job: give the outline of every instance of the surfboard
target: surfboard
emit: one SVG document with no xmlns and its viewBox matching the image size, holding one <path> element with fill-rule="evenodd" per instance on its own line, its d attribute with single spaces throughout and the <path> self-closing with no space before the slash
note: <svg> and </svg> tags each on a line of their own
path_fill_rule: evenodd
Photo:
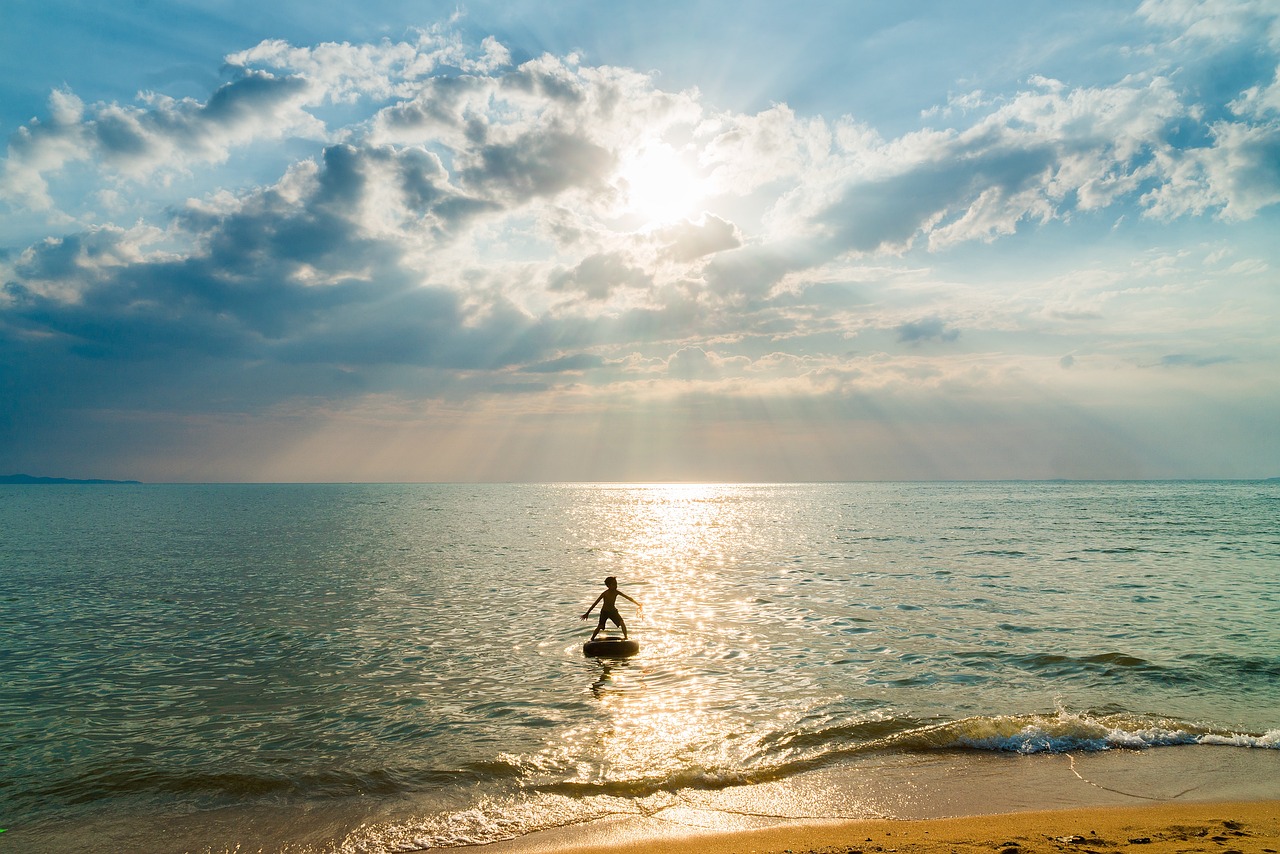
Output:
<svg viewBox="0 0 1280 854">
<path fill-rule="evenodd" d="M 639 642 L 633 639 L 625 639 L 613 636 L 599 637 L 595 640 L 584 643 L 583 648 L 584 655 L 589 657 L 610 658 L 620 658 L 632 656 L 639 652 Z"/>
</svg>

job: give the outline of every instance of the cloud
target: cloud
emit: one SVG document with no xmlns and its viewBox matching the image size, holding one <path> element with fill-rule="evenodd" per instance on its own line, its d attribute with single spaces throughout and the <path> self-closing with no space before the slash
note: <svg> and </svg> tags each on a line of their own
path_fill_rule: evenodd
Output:
<svg viewBox="0 0 1280 854">
<path fill-rule="evenodd" d="M 923 163 L 893 177 L 850 185 L 841 199 L 816 214 L 811 224 L 824 231 L 829 244 L 838 249 L 869 253 L 880 251 L 902 251 L 909 247 L 918 232 L 930 232 L 947 242 L 985 234 L 992 228 L 1010 234 L 1011 226 L 972 227 L 981 203 L 996 204 L 1012 195 L 1018 197 L 1046 171 L 1052 161 L 1050 151 L 1029 151 L 1016 158 L 1007 154 Z M 1012 214 L 1014 224 L 1025 213 L 1024 209 L 1005 210 L 1005 218 Z M 949 211 L 962 210 L 961 218 L 942 225 Z"/>
<path fill-rule="evenodd" d="M 737 248 L 742 245 L 741 234 L 734 224 L 711 214 L 704 213 L 696 222 L 687 220 L 661 230 L 654 237 L 664 244 L 663 254 L 677 261 L 692 261 L 715 253 Z"/>
<path fill-rule="evenodd" d="M 719 375 L 721 362 L 714 354 L 710 354 L 701 347 L 691 346 L 682 348 L 673 354 L 667 361 L 666 369 L 668 374 L 674 377 L 685 380 L 712 379 Z"/>
<path fill-rule="evenodd" d="M 1166 355 L 1161 358 L 1160 366 L 1170 368 L 1201 368 L 1235 361 L 1234 357 L 1224 356 L 1215 356 L 1209 357 L 1183 353 Z"/>
<path fill-rule="evenodd" d="M 1238 123 L 1221 122 L 1212 126 L 1213 146 L 1163 155 L 1162 164 L 1170 179 L 1143 195 L 1148 215 L 1167 220 L 1217 209 L 1225 220 L 1246 220 L 1255 217 L 1261 210 L 1280 202 L 1280 121 L 1254 127 Z"/>
<path fill-rule="evenodd" d="M 1143 197 L 1153 215 L 1177 216 L 1219 207 L 1225 217 L 1249 218 L 1273 203 L 1273 131 L 1265 124 L 1223 126 L 1213 152 L 1179 153 L 1160 136 L 1190 112 L 1164 77 L 1081 90 L 1042 77 L 1012 97 L 968 99 L 969 128 L 917 131 L 889 141 L 851 120 L 803 119 L 782 104 L 753 115 L 711 114 L 692 93 L 665 93 L 643 74 L 543 55 L 513 68 L 495 41 L 472 50 L 441 31 L 407 42 L 297 48 L 273 40 L 229 58 L 240 76 L 201 103 L 153 97 L 145 108 L 81 104 L 69 92 L 56 95 L 47 127 L 37 122 L 20 132 L 5 168 L 15 171 L 38 150 L 22 140 L 47 131 L 49 146 L 38 146 L 49 173 L 72 157 L 95 158 L 104 165 L 172 159 L 181 140 L 196 139 L 187 156 L 225 158 L 232 144 L 323 127 L 310 111 L 322 101 L 390 98 L 313 159 L 295 161 L 274 186 L 217 193 L 178 206 L 170 222 L 157 217 L 151 246 L 113 257 L 120 269 L 99 279 L 66 265 L 115 226 L 100 226 L 33 245 L 14 270 L 27 291 L 91 294 L 139 291 L 147 300 L 178 299 L 179 312 L 201 308 L 271 337 L 294 324 L 317 336 L 337 334 L 319 315 L 350 300 L 395 303 L 390 295 L 414 287 L 438 294 L 430 310 L 458 323 L 458 314 L 510 305 L 515 326 L 573 322 L 564 303 L 553 312 L 531 281 L 513 278 L 482 247 L 522 245 L 536 260 L 522 272 L 554 294 L 579 294 L 611 317 L 641 329 L 646 315 L 617 300 L 644 299 L 654 317 L 667 310 L 749 328 L 772 310 L 774 329 L 798 328 L 802 300 L 819 298 L 821 288 L 791 289 L 787 315 L 770 295 L 842 256 L 902 253 L 919 244 L 932 251 L 1015 234 L 1021 223 L 1067 217 L 1073 209 L 1105 206 L 1155 184 Z M 651 134 L 680 128 L 696 145 L 701 176 L 725 199 L 744 198 L 770 187 L 773 199 L 754 234 L 716 212 L 636 237 L 611 224 L 619 163 L 641 127 Z M 429 362 L 437 348 L 374 342 L 368 351 L 387 361 Z M 901 344 L 955 335 L 906 319 L 898 328 Z M 151 293 L 160 270 L 194 284 L 187 295 Z M 293 342 L 291 359 L 324 349 Z M 467 282 L 490 281 L 487 293 L 469 293 Z"/>
<path fill-rule="evenodd" d="M 225 161 L 231 148 L 260 140 L 279 139 L 290 135 L 324 138 L 324 125 L 304 109 L 311 101 L 311 89 L 305 80 L 296 77 L 278 78 L 262 72 L 247 71 L 241 77 L 218 88 L 206 102 L 148 94 L 142 107 L 109 103 L 86 107 L 70 92 L 55 92 L 51 97 L 51 120 L 46 123 L 36 120 L 18 130 L 10 140 L 0 190 L 0 198 L 41 211 L 52 207 L 47 180 L 75 162 L 93 161 L 105 171 L 138 181 L 198 164 Z"/>
<path fill-rule="evenodd" d="M 1247 40 L 1261 33 L 1272 46 L 1280 46 L 1280 12 L 1267 0 L 1144 0 L 1138 10 L 1138 15 L 1155 24 L 1182 31 L 1179 40 L 1227 44 Z"/>
<path fill-rule="evenodd" d="M 1037 78 L 1033 88 L 996 105 L 967 129 L 916 132 L 889 143 L 857 134 L 851 148 L 831 166 L 835 174 L 820 173 L 785 201 L 793 216 L 801 218 L 809 229 L 819 229 L 833 249 L 863 253 L 906 251 L 922 236 L 935 251 L 973 240 L 989 241 L 1015 232 L 1020 221 L 1044 221 L 1067 216 L 1074 208 L 1093 209 L 1135 192 L 1154 177 L 1156 152 L 1172 152 L 1172 146 L 1160 140 L 1188 111 L 1167 80 L 1159 77 L 1143 85 L 1127 82 L 1108 88 L 1070 89 L 1056 81 Z"/>
<path fill-rule="evenodd" d="M 1274 79 L 1266 86 L 1258 85 L 1252 86 L 1241 92 L 1240 97 L 1230 104 L 1231 111 L 1237 115 L 1264 119 L 1280 115 L 1280 67 L 1278 67 Z"/>
<path fill-rule="evenodd" d="M 476 188 L 484 188 L 488 193 L 518 201 L 556 195 L 571 187 L 604 191 L 606 177 L 616 162 L 613 154 L 598 144 L 555 128 L 529 132 L 511 142 L 481 146 L 466 159 L 460 173 L 461 183 Z"/>
<path fill-rule="evenodd" d="M 912 345 L 931 340 L 950 342 L 957 340 L 960 334 L 958 329 L 948 328 L 944 321 L 938 318 L 925 318 L 918 320 L 901 324 L 896 330 L 898 341 Z"/>
<path fill-rule="evenodd" d="M 54 349 L 65 347 L 99 358 L 150 358 L 171 350 L 247 362 L 267 358 L 289 363 L 344 365 L 411 364 L 484 369 L 527 359 L 540 349 L 528 336 L 535 322 L 496 299 L 469 307 L 454 289 L 427 285 L 408 263 L 404 234 L 447 245 L 450 231 L 475 213 L 476 207 L 448 185 L 433 161 L 419 153 L 338 145 L 326 149 L 321 163 L 301 166 L 272 187 L 217 206 L 193 205 L 178 218 L 191 243 L 187 253 L 148 252 L 145 244 L 127 243 L 123 230 L 100 230 L 43 242 L 23 253 L 13 269 L 22 280 L 9 288 L 8 322 L 51 335 L 36 347 Z M 371 210 L 370 201 L 391 202 L 400 213 L 391 232 L 379 234 L 388 212 Z M 148 234 L 153 242 L 173 235 Z"/>
<path fill-rule="evenodd" d="M 584 258 L 574 269 L 553 274 L 548 281 L 548 287 L 553 291 L 577 291 L 594 300 L 606 299 L 618 288 L 649 288 L 653 282 L 653 277 L 638 267 L 631 264 L 629 259 L 618 253 L 592 255 Z"/>
<path fill-rule="evenodd" d="M 708 289 L 713 293 L 733 300 L 741 296 L 756 298 L 767 295 L 789 273 L 811 267 L 821 259 L 809 247 L 783 244 L 766 246 L 753 244 L 744 246 L 734 251 L 720 253 L 708 262 L 703 273 Z"/>
<path fill-rule="evenodd" d="M 679 398 L 693 382 L 757 412 L 761 400 L 853 408 L 917 390 L 996 388 L 1021 370 L 1044 396 L 1067 395 L 1097 371 L 1073 371 L 1076 347 L 1134 371 L 1155 354 L 1200 343 L 1139 339 L 1173 318 L 1205 317 L 1210 292 L 1224 281 L 1242 293 L 1213 323 L 1257 299 L 1252 278 L 1265 279 L 1265 260 L 1207 271 L 1147 258 L 1094 271 L 1055 242 L 1093 214 L 1126 218 L 1119 240 L 1179 218 L 1216 217 L 1225 228 L 1271 217 L 1280 198 L 1280 113 L 1270 75 L 1211 111 L 1165 67 L 1088 88 L 1031 74 L 1018 91 L 957 94 L 951 108 L 925 112 L 938 125 L 886 136 L 855 118 L 803 115 L 780 103 L 750 115 L 717 109 L 694 90 L 666 92 L 656 76 L 547 54 L 516 65 L 492 38 L 478 47 L 437 29 L 404 41 L 298 47 L 272 40 L 228 57 L 232 78 L 203 101 L 148 95 L 131 104 L 85 104 L 71 91 L 54 92 L 47 117 L 22 127 L 9 143 L 2 188 L 16 220 L 67 206 L 67 222 L 0 253 L 0 361 L 8 422 L 75 411 L 235 412 L 254 418 L 301 400 L 332 411 L 373 399 L 446 401 L 460 407 L 518 392 L 567 409 Z M 648 144 L 686 154 L 704 211 L 698 219 L 654 225 L 626 211 L 622 167 Z M 1003 243 L 1053 249 L 1000 280 L 984 272 Z M 1227 359 L 1175 353 L 1159 361 L 1164 368 L 1205 367 Z M 1147 4 L 1144 14 L 1188 26 L 1186 6 Z M 105 216 L 84 200 L 117 196 L 129 218 Z M 165 182 L 185 170 L 194 183 L 166 194 Z M 1189 383 L 1194 371 L 1144 374 Z"/>
<path fill-rule="evenodd" d="M 531 365 L 523 366 L 522 371 L 533 373 L 551 373 L 580 372 L 603 367 L 607 364 L 606 360 L 598 355 L 586 353 L 577 353 L 568 355 Z"/>
<path fill-rule="evenodd" d="M 267 39 L 250 49 L 229 54 L 226 59 L 228 65 L 243 68 L 268 68 L 305 78 L 330 101 L 351 103 L 363 98 L 381 99 L 413 93 L 415 84 L 444 69 L 484 73 L 510 64 L 510 53 L 492 37 L 484 39 L 478 52 L 469 48 L 456 35 L 440 27 L 416 31 L 416 40 L 395 42 L 385 39 L 375 44 L 325 43 L 312 47 L 299 47 L 278 39 Z"/>
<path fill-rule="evenodd" d="M 822 160 L 832 147 L 832 130 L 822 118 L 803 119 L 784 104 L 778 104 L 754 115 L 721 115 L 708 118 L 698 126 L 699 137 L 703 140 L 699 160 L 708 171 L 708 182 L 715 190 L 747 195 L 776 182 L 793 180 L 811 168 L 816 160 Z"/>
<path fill-rule="evenodd" d="M 143 245 L 147 239 L 154 239 L 158 236 L 153 230 L 139 229 L 132 233 L 122 228 L 108 225 L 94 227 L 84 232 L 58 237 L 49 237 L 23 251 L 16 260 L 13 272 L 29 285 L 58 287 L 71 283 L 81 276 L 96 277 L 116 268 L 138 263 L 144 260 Z"/>
</svg>

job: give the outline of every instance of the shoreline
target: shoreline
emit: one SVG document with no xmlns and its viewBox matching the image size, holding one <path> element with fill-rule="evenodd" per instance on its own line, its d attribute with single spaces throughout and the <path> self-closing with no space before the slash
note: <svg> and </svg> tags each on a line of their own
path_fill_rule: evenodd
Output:
<svg viewBox="0 0 1280 854">
<path fill-rule="evenodd" d="M 581 844 L 547 841 L 543 844 L 521 846 L 521 850 L 543 854 L 816 854 L 931 854 L 945 852 L 999 852 L 1003 854 L 1035 854 L 1066 851 L 1093 854 L 1109 851 L 1134 851 L 1143 854 L 1172 854 L 1193 851 L 1251 854 L 1275 854 L 1280 851 L 1280 800 L 1239 802 L 1162 803 L 1123 807 L 1111 806 L 916 820 L 880 819 L 799 824 L 730 832 Z M 481 846 L 487 851 L 499 850 L 497 846 Z"/>
<path fill-rule="evenodd" d="M 776 781 L 708 790 L 685 789 L 609 800 L 580 811 L 550 799 L 511 800 L 442 815 L 411 799 L 325 801 L 275 805 L 260 803 L 193 811 L 154 810 L 85 814 L 81 820 L 11 825 L 0 838 L 0 849 L 45 854 L 69 851 L 97 854 L 129 850 L 159 854 L 217 853 L 244 850 L 292 852 L 373 852 L 456 851 L 460 854 L 937 854 L 944 852 L 1019 854 L 1074 852 L 1078 854 L 1181 854 L 1192 851 L 1249 854 L 1280 854 L 1280 750 L 1189 746 L 1157 750 L 1023 756 L 960 751 L 929 755 L 881 755 Z M 481 842 L 475 831 L 486 824 L 491 831 L 524 818 L 541 829 Z"/>
<path fill-rule="evenodd" d="M 1190 746 L 1163 750 L 1017 756 L 959 751 L 925 757 L 896 755 L 810 773 L 786 781 L 650 800 L 636 812 L 536 832 L 517 838 L 459 849 L 494 854 L 659 854 L 729 854 L 733 852 L 862 852 L 1003 851 L 1007 854 L 1028 854 L 1033 851 L 1127 851 L 1130 839 L 1150 838 L 1152 843 L 1133 843 L 1142 854 L 1193 850 L 1280 853 L 1280 751 Z M 1266 843 L 1247 848 L 1217 843 L 1211 837 L 1233 830 L 1220 822 L 1235 822 Z M 1086 841 L 1045 846 L 1045 840 L 1077 836 Z M 1203 838 L 1169 828 L 1194 825 L 1205 832 Z M 1088 845 L 1093 830 L 1110 845 Z M 1179 842 L 1172 847 L 1155 845 L 1157 838 Z M 935 845 L 944 837 L 952 848 Z M 904 838 L 916 847 L 903 847 Z"/>
</svg>

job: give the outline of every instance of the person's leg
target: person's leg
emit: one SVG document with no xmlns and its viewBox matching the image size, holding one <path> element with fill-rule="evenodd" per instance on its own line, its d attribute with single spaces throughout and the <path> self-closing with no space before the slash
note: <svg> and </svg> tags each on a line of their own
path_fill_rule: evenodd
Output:
<svg viewBox="0 0 1280 854">
<path fill-rule="evenodd" d="M 621 618 L 620 614 L 616 608 L 611 608 L 601 613 L 601 627 L 604 628 L 606 620 L 611 621 L 616 627 L 621 625 Z"/>
<path fill-rule="evenodd" d="M 596 628 L 592 635 L 590 640 L 594 641 L 599 633 L 605 628 L 607 615 L 602 612 L 601 614 Z"/>
<path fill-rule="evenodd" d="M 626 641 L 627 631 L 627 626 L 626 622 L 622 620 L 622 613 L 615 607 L 609 614 L 609 620 L 613 620 L 613 625 L 622 630 L 622 639 Z"/>
</svg>

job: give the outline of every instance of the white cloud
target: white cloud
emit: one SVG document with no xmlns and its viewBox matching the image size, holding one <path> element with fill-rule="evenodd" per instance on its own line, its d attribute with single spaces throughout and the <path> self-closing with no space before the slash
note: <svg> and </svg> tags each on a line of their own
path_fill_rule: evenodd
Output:
<svg viewBox="0 0 1280 854">
<path fill-rule="evenodd" d="M 1055 81 L 1037 79 L 1036 88 L 1007 99 L 966 129 L 921 131 L 844 156 L 833 170 L 841 180 L 834 186 L 826 174 L 784 201 L 792 212 L 826 228 L 836 241 L 859 251 L 904 251 L 922 234 L 932 248 L 941 249 L 959 242 L 1013 234 L 1021 220 L 1045 221 L 1064 215 L 1074 207 L 1089 209 L 1111 204 L 1152 177 L 1148 163 L 1153 151 L 1168 147 L 1161 139 L 1163 129 L 1189 112 L 1165 79 L 1157 78 L 1149 82 L 1127 81 L 1109 88 L 1071 89 Z"/>
<path fill-rule="evenodd" d="M 1263 209 L 1280 202 L 1280 122 L 1252 126 L 1231 122 L 1219 122 L 1212 126 L 1213 146 L 1189 150 L 1161 152 L 1159 162 L 1165 181 L 1143 195 L 1143 201 L 1150 216 L 1167 219 L 1215 210 L 1226 220 L 1245 220 L 1253 218 Z"/>
<path fill-rule="evenodd" d="M 419 30 L 415 41 L 393 42 L 385 39 L 377 44 L 325 43 L 312 47 L 299 47 L 278 39 L 265 40 L 252 48 L 226 56 L 228 65 L 249 69 L 266 68 L 302 77 L 323 93 L 325 100 L 350 103 L 362 98 L 382 99 L 411 96 L 416 84 L 444 68 L 483 73 L 510 64 L 510 53 L 491 36 L 483 41 L 478 52 L 465 45 L 457 35 L 442 28 Z"/>
<path fill-rule="evenodd" d="M 1228 44 L 1261 36 L 1273 46 L 1280 46 L 1280 12 L 1271 0 L 1144 0 L 1137 13 L 1154 24 L 1175 28 L 1181 31 L 1180 40 Z"/>
<path fill-rule="evenodd" d="M 1280 67 L 1278 67 L 1274 78 L 1268 85 L 1264 86 L 1259 85 L 1250 87 L 1242 92 L 1240 98 L 1230 104 L 1232 111 L 1239 116 L 1256 118 L 1261 120 L 1267 118 L 1269 113 L 1272 117 L 1280 115 Z"/>
<path fill-rule="evenodd" d="M 820 167 L 832 144 L 832 134 L 826 123 L 820 119 L 801 120 L 787 105 L 776 105 L 756 115 L 737 115 L 723 114 L 707 118 L 697 129 L 700 150 L 699 163 L 708 173 L 708 182 L 715 192 L 747 195 L 772 182 L 794 180 L 807 171 Z"/>
<path fill-rule="evenodd" d="M 19 129 L 10 140 L 0 185 L 0 198 L 14 206 L 43 211 L 53 207 L 44 174 L 61 170 L 69 162 L 82 158 L 85 145 L 81 121 L 84 109 L 82 101 L 73 94 L 64 90 L 56 90 L 49 96 L 50 118 L 48 122 L 33 121 L 27 126 Z"/>
</svg>

